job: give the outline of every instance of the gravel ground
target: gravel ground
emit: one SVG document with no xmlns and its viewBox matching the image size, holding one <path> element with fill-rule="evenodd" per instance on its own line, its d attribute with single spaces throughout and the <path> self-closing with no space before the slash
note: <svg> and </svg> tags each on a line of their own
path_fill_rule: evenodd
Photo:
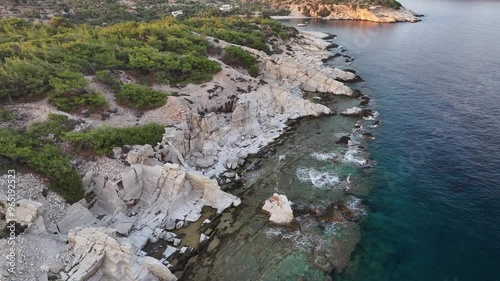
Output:
<svg viewBox="0 0 500 281">
<path fill-rule="evenodd" d="M 43 274 L 42 267 L 47 268 L 56 263 L 60 263 L 64 265 L 68 264 L 70 260 L 70 252 L 66 245 L 64 237 L 51 234 L 36 234 L 22 233 L 16 237 L 17 263 L 17 273 L 15 277 L 12 276 L 8 277 L 1 275 L 5 273 L 7 261 L 5 256 L 9 254 L 9 248 L 12 246 L 7 244 L 8 239 L 0 239 L 0 280 L 16 280 L 23 281 L 38 280 L 38 277 Z M 64 216 L 66 209 L 70 206 L 60 196 L 53 192 L 47 190 L 47 181 L 40 176 L 28 173 L 16 173 L 16 196 L 17 200 L 26 199 L 42 203 L 41 212 L 46 227 L 55 223 Z M 8 189 L 7 175 L 0 176 L 0 192 L 3 193 Z M 4 219 L 1 224 L 5 225 Z"/>
</svg>

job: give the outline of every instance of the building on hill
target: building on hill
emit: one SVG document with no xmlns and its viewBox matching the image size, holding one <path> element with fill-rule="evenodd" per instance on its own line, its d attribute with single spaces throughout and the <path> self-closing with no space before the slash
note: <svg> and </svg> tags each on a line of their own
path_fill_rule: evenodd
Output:
<svg viewBox="0 0 500 281">
<path fill-rule="evenodd" d="M 183 15 L 183 11 L 181 10 L 177 10 L 179 11 L 174 11 L 170 14 L 172 14 L 172 16 L 176 17 L 180 15 Z"/>
<path fill-rule="evenodd" d="M 225 5 L 222 5 L 219 9 L 224 12 L 228 12 L 232 10 L 233 8 L 233 6 L 228 4 L 223 4 Z"/>
</svg>

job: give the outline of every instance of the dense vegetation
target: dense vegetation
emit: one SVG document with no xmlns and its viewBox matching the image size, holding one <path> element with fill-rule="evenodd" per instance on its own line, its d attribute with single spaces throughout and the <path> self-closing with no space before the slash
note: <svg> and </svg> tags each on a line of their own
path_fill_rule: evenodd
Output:
<svg viewBox="0 0 500 281">
<path fill-rule="evenodd" d="M 251 55 L 241 48 L 236 46 L 232 46 L 224 49 L 223 62 L 229 65 L 238 67 L 242 67 L 248 70 L 249 74 L 253 77 L 257 76 L 259 72 L 259 69 L 257 65 L 257 60 Z"/>
<path fill-rule="evenodd" d="M 194 31 L 232 43 L 252 48 L 263 51 L 269 54 L 271 52 L 267 44 L 270 43 L 272 38 L 279 37 L 283 39 L 287 39 L 298 35 L 298 31 L 293 28 L 287 27 L 271 19 L 257 18 L 250 19 L 230 18 L 225 18 L 216 17 L 212 18 L 191 18 L 184 21 L 187 25 L 192 27 Z"/>
<path fill-rule="evenodd" d="M 110 152 L 115 147 L 121 147 L 127 144 L 147 144 L 156 145 L 156 143 L 161 141 L 164 133 L 164 126 L 152 123 L 141 126 L 129 127 L 123 128 L 101 127 L 88 130 L 81 132 L 70 132 L 65 135 L 64 139 L 75 144 L 79 149 L 92 149 L 99 154 L 105 154 Z"/>
<path fill-rule="evenodd" d="M 254 48 L 270 53 L 268 44 L 273 37 L 287 38 L 296 35 L 296 30 L 283 26 L 275 21 L 258 18 L 247 20 L 236 18 L 193 18 L 179 21 L 172 17 L 150 22 L 125 22 L 106 27 L 93 27 L 85 25 L 74 26 L 62 18 L 52 18 L 48 24 L 32 23 L 24 20 L 12 18 L 0 20 L 0 101 L 6 102 L 19 101 L 28 101 L 48 95 L 50 101 L 61 110 L 74 111 L 86 108 L 95 111 L 107 108 L 107 103 L 102 94 L 88 87 L 89 82 L 84 75 L 97 75 L 96 79 L 104 81 L 115 90 L 121 90 L 120 84 L 110 73 L 114 70 L 124 70 L 137 76 L 139 81 L 173 84 L 202 83 L 211 79 L 213 74 L 220 71 L 220 66 L 208 58 L 207 50 L 210 45 L 203 35 L 212 36 L 229 42 Z M 136 109 L 150 106 L 136 105 Z M 160 104 L 155 101 L 152 105 Z"/>
<path fill-rule="evenodd" d="M 35 24 L 17 19 L 5 19 L 0 21 L 0 62 L 0 99 L 9 100 L 28 100 L 48 94 L 51 102 L 62 110 L 68 111 L 84 107 L 98 109 L 106 106 L 104 98 L 98 93 L 87 88 L 88 82 L 83 75 L 93 75 L 97 71 L 112 69 L 122 69 L 134 71 L 139 75 L 152 77 L 154 81 L 165 83 L 200 83 L 211 79 L 211 75 L 219 71 L 221 67 L 206 58 L 207 43 L 200 35 L 195 35 L 185 26 L 171 18 L 150 23 L 127 22 L 104 28 L 95 28 L 87 26 L 69 27 L 59 19 L 54 19 L 47 25 Z"/>
<path fill-rule="evenodd" d="M 44 123 L 35 124 L 27 131 L 18 131 L 8 128 L 0 129 L 0 155 L 25 164 L 36 170 L 38 172 L 47 176 L 50 180 L 50 188 L 61 195 L 65 199 L 70 202 L 75 202 L 84 197 L 84 191 L 80 176 L 76 170 L 72 167 L 69 157 L 65 155 L 61 149 L 55 142 L 65 132 L 73 129 L 74 124 L 66 117 L 57 115 L 49 115 L 49 120 Z"/>
<path fill-rule="evenodd" d="M 2 107 L 0 107 L 0 123 L 2 122 L 9 121 L 14 119 L 14 117 L 13 113 L 9 110 Z"/>
<path fill-rule="evenodd" d="M 128 5 L 116 0 L 5 0 L 3 14 L 31 19 L 42 19 L 46 20 L 53 15 L 61 16 L 77 24 L 102 25 L 109 25 L 125 21 L 146 21 L 163 18 L 167 16 L 171 16 L 171 12 L 182 10 L 183 14 L 179 18 L 222 16 L 236 16 L 241 15 L 250 16 L 254 12 L 262 12 L 263 16 L 276 15 L 288 15 L 289 11 L 268 9 L 254 2 L 238 3 L 233 3 L 234 8 L 229 11 L 222 12 L 219 8 L 222 4 L 228 4 L 228 1 L 206 0 L 176 0 L 174 5 L 169 4 L 167 0 L 136 0 Z M 0 18 L 2 14 L 2 6 L 0 6 Z"/>
<path fill-rule="evenodd" d="M 210 36 L 236 44 L 247 46 L 271 53 L 269 46 L 277 37 L 286 38 L 297 35 L 297 31 L 270 20 L 259 18 L 248 19 L 232 18 L 197 18 L 177 19 L 170 17 L 149 22 L 122 22 L 112 25 L 101 26 L 77 25 L 67 19 L 55 17 L 45 24 L 14 18 L 0 19 L 0 122 L 7 122 L 16 117 L 2 106 L 7 103 L 28 102 L 48 97 L 50 103 L 63 111 L 74 112 L 84 109 L 97 112 L 107 108 L 107 99 L 90 84 L 92 75 L 95 81 L 105 84 L 115 95 L 119 103 L 140 110 L 146 110 L 164 105 L 167 100 L 166 94 L 150 89 L 151 84 L 158 83 L 177 85 L 206 82 L 222 68 L 209 57 L 209 51 L 217 48 L 204 37 Z M 30 167 L 50 179 L 50 188 L 72 203 L 85 196 L 80 176 L 70 161 L 70 156 L 61 148 L 68 144 L 100 154 L 109 153 L 113 147 L 121 147 L 127 144 L 155 144 L 163 139 L 164 127 L 156 124 L 123 128 L 104 127 L 74 132 L 75 122 L 62 115 L 49 115 L 49 121 L 34 124 L 24 129 L 0 129 L 0 156 Z M 246 68 L 252 76 L 258 75 L 257 60 L 239 47 L 230 47 L 222 52 L 222 59 L 231 64 Z M 124 83 L 120 77 L 125 72 L 140 84 Z"/>
</svg>

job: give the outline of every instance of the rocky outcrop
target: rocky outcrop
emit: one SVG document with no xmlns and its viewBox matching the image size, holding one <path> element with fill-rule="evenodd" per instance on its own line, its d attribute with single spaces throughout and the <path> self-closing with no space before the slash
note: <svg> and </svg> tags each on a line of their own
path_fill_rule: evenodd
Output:
<svg viewBox="0 0 500 281">
<path fill-rule="evenodd" d="M 303 93 L 299 90 L 290 90 L 275 84 L 261 85 L 252 92 L 240 95 L 232 113 L 221 114 L 209 113 L 204 115 L 190 114 L 184 114 L 182 123 L 175 128 L 168 128 L 164 139 L 164 143 L 170 143 L 175 147 L 180 147 L 181 153 L 187 157 L 187 161 L 203 169 L 208 177 L 220 174 L 227 170 L 236 169 L 249 154 L 256 153 L 263 147 L 279 136 L 286 127 L 287 120 L 307 116 L 317 116 L 331 113 L 330 109 L 322 105 L 313 103 L 302 98 Z"/>
<path fill-rule="evenodd" d="M 302 3 L 301 5 L 292 7 L 292 9 L 300 9 L 304 14 L 308 14 L 313 17 L 336 20 L 359 20 L 385 23 L 404 22 L 416 22 L 421 20 L 410 10 L 404 8 L 396 9 L 388 7 L 378 6 L 338 5 L 321 4 L 314 7 Z"/>
<path fill-rule="evenodd" d="M 150 257 L 138 257 L 135 253 L 133 246 L 126 238 L 118 238 L 116 234 L 116 230 L 108 228 L 78 228 L 71 229 L 68 235 L 68 241 L 73 247 L 75 257 L 69 271 L 63 274 L 63 280 L 89 280 L 152 281 L 156 280 L 169 281 L 174 281 L 178 279 L 169 271 L 170 270 L 155 259 Z"/>
<path fill-rule="evenodd" d="M 241 201 L 236 197 L 222 191 L 216 180 L 207 177 L 198 172 L 174 163 L 165 163 L 167 164 L 150 166 L 143 164 L 134 164 L 115 181 L 97 181 L 94 185 L 93 189 L 96 196 L 91 204 L 90 211 L 97 216 L 102 217 L 101 224 L 113 227 L 121 234 L 129 237 L 136 248 L 140 249 L 151 239 L 156 240 L 168 229 L 173 229 L 179 226 L 183 227 L 185 223 L 193 222 L 199 219 L 203 206 L 209 206 L 215 208 L 219 213 L 231 206 L 238 206 Z M 151 158 L 144 158 L 141 160 L 155 159 L 160 157 L 161 152 L 167 145 L 163 145 L 150 153 Z"/>
<path fill-rule="evenodd" d="M 322 0 L 311 0 L 298 2 L 292 1 L 262 0 L 256 0 L 262 4 L 268 5 L 276 9 L 284 9 L 289 11 L 295 17 L 308 17 L 338 20 L 356 20 L 378 22 L 383 23 L 406 22 L 415 22 L 420 21 L 419 17 L 421 16 L 404 7 L 376 5 L 376 4 L 371 5 L 358 1 L 358 3 L 353 2 L 333 4 L 331 2 Z"/>
<path fill-rule="evenodd" d="M 300 37 L 281 43 L 287 54 L 275 54 L 270 56 L 260 51 L 243 47 L 248 52 L 254 55 L 259 60 L 262 71 L 262 79 L 258 80 L 227 66 L 201 89 L 196 86 L 189 86 L 182 89 L 180 94 L 190 95 L 190 110 L 179 111 L 180 123 L 167 128 L 163 142 L 179 149 L 187 164 L 198 167 L 210 178 L 238 168 L 248 155 L 255 153 L 280 135 L 286 127 L 287 120 L 308 116 L 318 116 L 333 113 L 329 107 L 303 99 L 305 91 L 328 93 L 334 95 L 353 96 L 357 94 L 340 81 L 353 81 L 358 78 L 354 73 L 324 66 L 323 59 L 331 54 L 326 50 L 329 44 L 314 34 L 303 33 Z M 222 48 L 230 46 L 227 42 L 219 40 L 213 42 Z M 221 104 L 229 105 L 221 108 Z M 195 107 L 199 113 L 193 112 Z"/>
<path fill-rule="evenodd" d="M 292 222 L 294 218 L 293 211 L 292 211 L 290 203 L 285 195 L 280 195 L 275 192 L 273 196 L 266 200 L 262 210 L 270 214 L 270 221 L 276 224 L 280 224 L 284 225 L 288 224 Z"/>
<path fill-rule="evenodd" d="M 340 113 L 340 115 L 345 116 L 356 117 L 360 118 L 373 119 L 373 117 L 377 115 L 379 113 L 372 111 L 374 110 L 363 108 L 365 109 L 358 107 L 351 107 L 353 108 L 349 108 L 344 111 Z"/>
<path fill-rule="evenodd" d="M 362 117 L 363 113 L 363 110 L 361 108 L 357 107 L 351 107 L 353 108 L 349 108 L 344 111 L 340 113 L 343 116 L 360 117 Z"/>
<path fill-rule="evenodd" d="M 287 58 L 280 58 L 276 60 L 269 60 L 264 63 L 264 68 L 268 71 L 270 75 L 274 75 L 278 80 L 286 80 L 286 82 L 299 87 L 305 91 L 312 92 L 333 93 L 331 94 L 351 96 L 353 95 L 353 91 L 341 82 L 337 81 L 339 79 L 346 81 L 354 79 L 355 75 L 351 73 L 342 71 L 338 69 L 328 68 L 308 64 L 302 60 L 295 61 Z"/>
</svg>

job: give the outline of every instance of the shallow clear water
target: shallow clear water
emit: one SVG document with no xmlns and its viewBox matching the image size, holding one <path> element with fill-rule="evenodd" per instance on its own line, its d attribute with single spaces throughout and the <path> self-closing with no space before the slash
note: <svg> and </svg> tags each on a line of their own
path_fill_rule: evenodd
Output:
<svg viewBox="0 0 500 281">
<path fill-rule="evenodd" d="M 359 226 L 355 223 L 365 215 L 359 197 L 366 193 L 355 183 L 366 172 L 350 157 L 345 157 L 348 147 L 335 143 L 341 136 L 350 135 L 354 126 L 359 120 L 353 117 L 345 117 L 337 115 L 318 118 L 307 118 L 300 121 L 279 140 L 280 144 L 268 147 L 257 156 L 248 157 L 242 184 L 231 187 L 230 192 L 242 198 L 242 203 L 239 207 L 231 209 L 212 221 L 217 223 L 207 251 L 202 251 L 189 265 L 182 275 L 181 280 L 206 280 L 229 281 L 238 280 L 295 281 L 303 274 L 304 280 L 315 281 L 323 281 L 332 269 L 343 267 L 348 263 L 350 255 L 359 239 Z M 274 192 L 286 195 L 293 203 L 295 222 L 290 226 L 278 226 L 269 223 L 269 215 L 262 212 L 262 205 Z M 341 110 L 359 103 L 359 99 L 335 97 L 333 106 Z M 364 157 L 363 152 L 354 155 L 354 160 Z M 355 139 L 361 139 L 360 134 L 356 134 Z M 374 121 L 365 121 L 370 124 Z"/>
<path fill-rule="evenodd" d="M 375 99 L 371 106 L 381 112 L 381 126 L 375 133 L 375 141 L 371 143 L 369 149 L 377 163 L 376 171 L 365 179 L 365 184 L 372 188 L 372 194 L 364 199 L 371 213 L 362 223 L 361 240 L 347 270 L 338 280 L 500 280 L 500 141 L 498 132 L 500 122 L 500 3 L 491 1 L 456 1 L 406 0 L 404 5 L 426 15 L 419 24 L 383 24 L 323 21 L 311 21 L 306 29 L 331 32 L 340 35 L 336 41 L 348 49 L 355 59 L 351 66 L 366 80 L 361 90 Z M 290 25 L 300 22 L 291 20 Z"/>
</svg>

